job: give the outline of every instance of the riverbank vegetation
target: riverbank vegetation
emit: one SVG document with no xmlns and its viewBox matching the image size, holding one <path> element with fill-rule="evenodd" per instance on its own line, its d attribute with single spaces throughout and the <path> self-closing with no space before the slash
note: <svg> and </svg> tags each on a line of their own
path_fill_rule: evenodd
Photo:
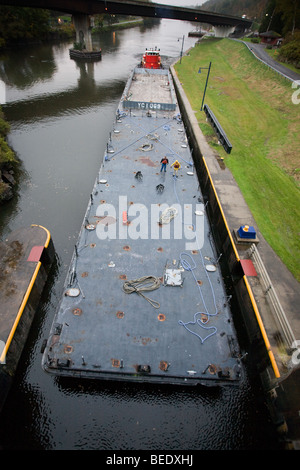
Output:
<svg viewBox="0 0 300 470">
<path fill-rule="evenodd" d="M 299 100 L 295 100 L 297 90 L 293 89 L 291 82 L 283 78 L 257 60 L 243 44 L 229 39 L 207 39 L 198 44 L 182 60 L 181 64 L 177 63 L 176 70 L 203 132 L 217 154 L 224 159 L 225 164 L 231 171 L 240 188 L 262 234 L 296 278 L 300 280 L 299 262 L 300 244 L 300 169 L 299 165 L 300 143 Z M 229 156 L 218 144 L 211 127 L 206 121 L 204 112 L 200 112 L 207 72 L 198 73 L 199 67 L 207 67 L 210 61 L 212 65 L 205 100 L 216 116 L 234 148 Z"/>
<path fill-rule="evenodd" d="M 12 196 L 12 186 L 14 183 L 14 176 L 13 178 L 14 169 L 17 164 L 17 160 L 13 151 L 9 146 L 6 140 L 6 137 L 10 129 L 10 126 L 4 118 L 4 115 L 0 106 L 0 204 L 4 201 L 10 199 Z"/>
<path fill-rule="evenodd" d="M 73 24 L 71 15 L 55 11 L 25 7 L 0 6 L 0 50 L 38 42 L 45 42 L 71 39 L 75 37 L 75 29 Z M 146 19 L 134 16 L 114 15 L 106 14 L 93 15 L 93 22 L 92 33 L 97 33 L 113 29 L 120 29 L 134 27 L 148 22 L 152 24 L 158 20 L 154 18 Z"/>
<path fill-rule="evenodd" d="M 51 12 L 40 8 L 36 9 L 27 7 L 22 7 L 0 6 L 0 50 L 27 44 L 52 40 L 56 40 L 72 38 L 75 34 L 75 30 L 70 15 L 62 15 L 58 12 Z"/>
<path fill-rule="evenodd" d="M 18 7 L 0 6 L 0 47 L 3 48 L 8 47 L 24 42 L 39 40 L 45 37 L 49 30 L 49 13 L 47 10 Z"/>
<path fill-rule="evenodd" d="M 278 54 L 278 59 L 286 65 L 292 64 L 296 68 L 298 73 L 300 73 L 300 30 L 293 34 L 289 33 L 286 37 L 281 48 L 279 49 Z"/>
<path fill-rule="evenodd" d="M 92 31 L 93 34 L 97 34 L 112 29 L 126 29 L 144 24 L 144 20 L 140 17 L 131 16 L 102 14 L 97 14 L 99 15 L 94 15 L 94 25 Z"/>
</svg>

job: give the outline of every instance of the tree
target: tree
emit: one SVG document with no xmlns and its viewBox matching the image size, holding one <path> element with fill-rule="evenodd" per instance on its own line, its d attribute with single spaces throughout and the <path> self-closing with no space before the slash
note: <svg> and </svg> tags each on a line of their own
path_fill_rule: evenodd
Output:
<svg viewBox="0 0 300 470">
<path fill-rule="evenodd" d="M 284 25 L 283 32 L 284 36 L 289 31 L 294 34 L 296 27 L 300 28 L 300 7 L 298 1 L 300 0 L 277 0 L 277 9 L 281 12 Z"/>
<path fill-rule="evenodd" d="M 19 41 L 35 39 L 38 38 L 43 39 L 50 29 L 49 22 L 50 15 L 47 10 L 24 7 L 16 7 L 0 6 L 0 44 L 9 45 Z"/>
<path fill-rule="evenodd" d="M 259 32 L 274 31 L 280 34 L 282 33 L 282 31 L 284 24 L 282 20 L 282 15 L 281 11 L 278 11 L 277 4 L 277 0 L 269 0 L 269 1 L 266 7 L 265 14 L 259 29 Z"/>
<path fill-rule="evenodd" d="M 298 5 L 299 0 L 269 0 L 266 8 L 264 21 L 263 19 L 260 29 L 260 33 L 268 30 L 272 30 L 285 36 L 289 31 L 293 34 L 296 28 L 300 28 L 300 9 Z"/>
</svg>

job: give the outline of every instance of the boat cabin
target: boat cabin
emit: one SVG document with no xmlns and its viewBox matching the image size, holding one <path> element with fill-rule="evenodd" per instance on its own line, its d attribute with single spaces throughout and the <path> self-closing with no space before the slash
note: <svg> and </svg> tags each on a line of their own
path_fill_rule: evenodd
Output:
<svg viewBox="0 0 300 470">
<path fill-rule="evenodd" d="M 161 63 L 160 50 L 156 48 L 154 49 L 146 49 L 142 59 L 142 67 L 144 68 L 153 69 L 157 69 L 161 68 Z"/>
</svg>

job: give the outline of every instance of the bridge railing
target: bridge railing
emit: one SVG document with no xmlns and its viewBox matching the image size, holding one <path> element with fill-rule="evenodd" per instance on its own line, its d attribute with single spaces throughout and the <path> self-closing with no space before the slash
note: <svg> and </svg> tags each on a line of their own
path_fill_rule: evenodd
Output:
<svg viewBox="0 0 300 470">
<path fill-rule="evenodd" d="M 205 104 L 204 107 L 204 111 L 206 115 L 208 121 L 209 121 L 218 137 L 219 141 L 222 145 L 227 153 L 230 154 L 232 149 L 232 146 L 226 135 L 226 134 L 219 122 L 212 111 L 209 107 L 209 106 Z"/>
</svg>

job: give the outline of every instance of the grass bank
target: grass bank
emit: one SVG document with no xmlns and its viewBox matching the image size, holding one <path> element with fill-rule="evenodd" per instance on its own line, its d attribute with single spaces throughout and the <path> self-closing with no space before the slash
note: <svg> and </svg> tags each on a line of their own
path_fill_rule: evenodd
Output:
<svg viewBox="0 0 300 470">
<path fill-rule="evenodd" d="M 227 39 L 212 39 L 203 41 L 190 51 L 175 68 L 203 132 L 214 149 L 223 158 L 226 165 L 231 171 L 241 190 L 252 212 L 258 227 L 265 238 L 296 278 L 300 281 L 300 160 L 300 104 L 293 104 L 291 95 L 295 92 L 290 82 L 277 75 L 254 58 L 243 44 Z M 206 95 L 205 103 L 210 106 L 226 133 L 233 147 L 230 156 L 219 146 L 210 126 L 206 121 L 204 112 L 200 111 L 207 73 L 207 69 L 198 74 L 199 67 L 208 67 L 210 61 L 212 65 Z"/>
<path fill-rule="evenodd" d="M 98 34 L 102 32 L 113 30 L 119 30 L 133 28 L 137 26 L 140 26 L 144 24 L 144 20 L 141 18 L 137 18 L 127 21 L 121 21 L 117 23 L 107 24 L 102 24 L 104 25 L 94 27 L 92 31 L 92 34 Z"/>
</svg>

